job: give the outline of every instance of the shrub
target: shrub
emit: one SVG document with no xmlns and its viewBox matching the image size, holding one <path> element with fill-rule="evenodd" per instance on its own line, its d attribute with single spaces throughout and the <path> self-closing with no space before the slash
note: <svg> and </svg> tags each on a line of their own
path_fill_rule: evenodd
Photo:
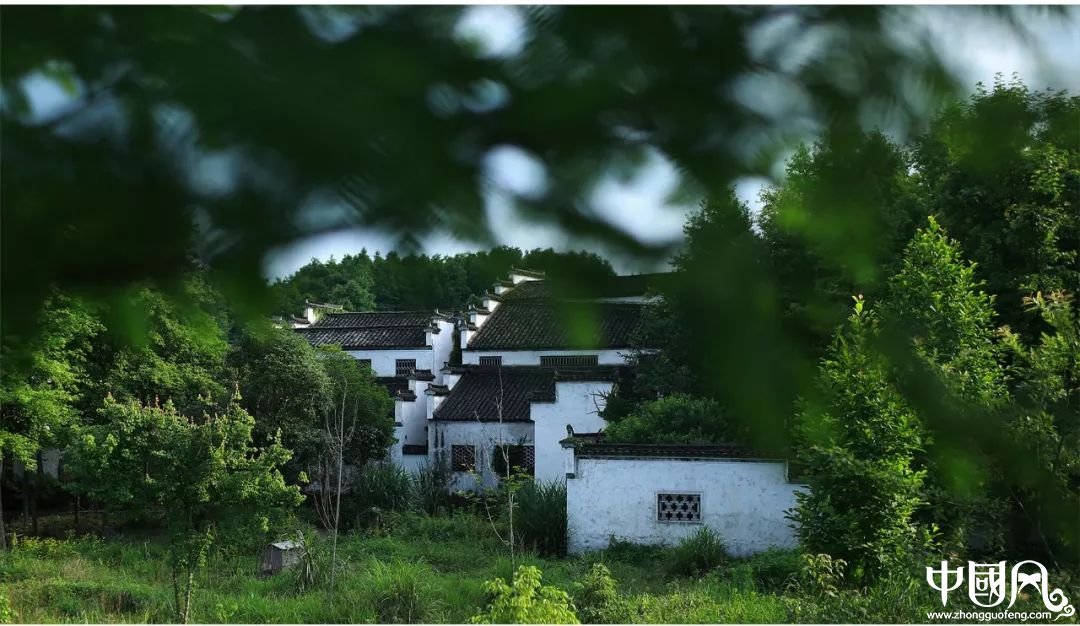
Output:
<svg viewBox="0 0 1080 626">
<path fill-rule="evenodd" d="M 446 463 L 441 461 L 437 461 L 433 463 L 427 463 L 421 466 L 412 483 L 412 495 L 414 506 L 424 513 L 434 516 L 449 510 L 451 503 L 451 497 L 448 490 L 451 473 Z"/>
<path fill-rule="evenodd" d="M 6 593 L 0 593 L 0 623 L 8 624 L 8 623 L 16 623 L 16 615 L 9 602 Z"/>
<path fill-rule="evenodd" d="M 364 601 L 375 609 L 378 623 L 421 623 L 429 621 L 435 608 L 431 582 L 432 574 L 430 569 L 420 564 L 396 560 L 388 563 L 376 560 L 372 562 L 365 575 L 364 588 L 361 594 Z"/>
<path fill-rule="evenodd" d="M 529 481 L 520 488 L 516 495 L 517 512 L 515 516 L 515 529 L 523 548 L 548 556 L 565 555 L 567 543 L 566 489 L 565 484 L 556 480 L 551 481 Z"/>
<path fill-rule="evenodd" d="M 670 552 L 668 558 L 668 570 L 671 575 L 693 576 L 703 574 L 723 564 L 727 559 L 726 547 L 721 536 L 707 527 L 703 526 L 692 535 L 684 539 L 674 548 Z"/>
<path fill-rule="evenodd" d="M 366 466 L 359 472 L 351 487 L 349 515 L 344 517 L 355 519 L 361 524 L 366 525 L 378 518 L 382 512 L 405 510 L 409 506 L 411 486 L 411 479 L 405 470 L 391 463 L 374 463 Z"/>
<path fill-rule="evenodd" d="M 470 622 L 480 624 L 541 624 L 545 623 L 574 624 L 579 623 L 570 599 L 566 592 L 554 587 L 542 585 L 542 572 L 534 566 L 520 566 L 514 576 L 512 585 L 508 585 L 501 577 L 484 583 L 484 589 L 489 597 L 489 603 L 481 613 L 473 616 Z"/>
<path fill-rule="evenodd" d="M 773 592 L 782 591 L 798 574 L 800 563 L 800 554 L 793 550 L 783 550 L 773 548 L 760 553 L 753 556 L 746 561 L 752 572 L 753 579 L 761 589 Z"/>
<path fill-rule="evenodd" d="M 583 623 L 627 623 L 632 616 L 632 605 L 618 593 L 617 582 L 612 576 L 610 571 L 603 563 L 593 563 L 582 580 L 574 585 L 574 604 Z"/>
</svg>

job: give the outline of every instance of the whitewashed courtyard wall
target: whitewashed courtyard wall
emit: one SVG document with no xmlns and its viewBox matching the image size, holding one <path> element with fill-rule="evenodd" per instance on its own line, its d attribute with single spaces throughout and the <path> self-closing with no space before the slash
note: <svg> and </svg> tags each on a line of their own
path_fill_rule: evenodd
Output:
<svg viewBox="0 0 1080 626">
<path fill-rule="evenodd" d="M 566 425 L 571 425 L 576 433 L 594 433 L 603 429 L 607 423 L 599 414 L 606 402 L 605 396 L 614 385 L 610 382 L 556 382 L 556 402 L 531 402 L 530 413 L 535 425 L 534 436 L 535 442 L 535 479 L 540 480 L 565 480 L 563 452 L 560 442 L 567 437 Z"/>
<path fill-rule="evenodd" d="M 795 532 L 784 513 L 796 506 L 795 492 L 806 487 L 787 482 L 784 462 L 707 459 L 639 458 L 577 458 L 575 462 L 567 450 L 566 464 L 575 477 L 567 479 L 568 550 L 573 553 L 606 548 L 611 537 L 642 544 L 673 544 L 691 535 L 704 525 L 720 534 L 733 556 L 746 556 L 774 547 L 795 547 Z M 657 497 L 659 493 L 701 493 L 702 523 L 678 522 L 657 521 Z"/>
</svg>

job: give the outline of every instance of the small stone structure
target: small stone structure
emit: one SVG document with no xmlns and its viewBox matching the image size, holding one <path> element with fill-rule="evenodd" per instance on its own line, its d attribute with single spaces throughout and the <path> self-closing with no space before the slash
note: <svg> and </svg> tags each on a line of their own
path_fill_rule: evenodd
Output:
<svg viewBox="0 0 1080 626">
<path fill-rule="evenodd" d="M 795 494 L 807 487 L 788 481 L 786 461 L 760 457 L 732 445 L 678 445 L 602 443 L 596 436 L 575 436 L 563 440 L 567 496 L 568 550 L 573 553 L 607 548 L 611 537 L 640 544 L 674 544 L 705 526 L 720 534 L 733 556 L 747 556 L 772 547 L 794 547 L 797 542 L 794 529 L 785 514 L 797 504 Z"/>
<path fill-rule="evenodd" d="M 289 540 L 272 543 L 264 549 L 261 567 L 261 574 L 266 575 L 272 575 L 299 564 L 304 549 L 302 544 L 298 541 Z"/>
</svg>

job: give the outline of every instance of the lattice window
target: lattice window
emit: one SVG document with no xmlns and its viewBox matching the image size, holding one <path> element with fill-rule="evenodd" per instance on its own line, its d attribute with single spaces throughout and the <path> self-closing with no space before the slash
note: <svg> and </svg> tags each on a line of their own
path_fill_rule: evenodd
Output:
<svg viewBox="0 0 1080 626">
<path fill-rule="evenodd" d="M 357 359 L 358 363 L 361 369 L 372 369 L 372 359 Z"/>
<path fill-rule="evenodd" d="M 531 476 L 535 475 L 535 449 L 533 445 L 497 445 L 494 449 L 492 455 L 492 469 L 497 476 L 507 477 L 507 463 L 511 474 L 523 474 Z"/>
<path fill-rule="evenodd" d="M 399 377 L 407 376 L 413 373 L 416 368 L 416 359 L 397 359 L 395 362 L 395 375 Z"/>
<path fill-rule="evenodd" d="M 499 367 L 502 363 L 502 356 L 480 356 L 479 359 L 479 365 L 484 366 Z"/>
<path fill-rule="evenodd" d="M 684 523 L 701 522 L 701 494 L 659 493 L 657 497 L 657 520 L 661 522 Z"/>
<path fill-rule="evenodd" d="M 475 446 L 469 445 L 451 445 L 451 459 L 453 471 L 465 472 L 466 471 L 474 471 L 476 467 L 476 450 Z"/>
<path fill-rule="evenodd" d="M 551 356 L 540 356 L 540 365 L 543 367 L 594 366 L 598 365 L 598 355 L 553 355 Z"/>
</svg>

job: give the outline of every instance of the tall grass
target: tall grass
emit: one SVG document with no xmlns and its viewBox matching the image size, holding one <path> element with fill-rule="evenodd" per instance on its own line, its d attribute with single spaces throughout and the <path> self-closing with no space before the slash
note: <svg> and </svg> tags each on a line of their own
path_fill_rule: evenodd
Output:
<svg viewBox="0 0 1080 626">
<path fill-rule="evenodd" d="M 432 516 L 447 512 L 450 508 L 451 497 L 448 490 L 451 474 L 449 468 L 445 462 L 437 461 L 422 465 L 412 481 L 412 491 L 413 503 L 418 510 Z"/>
<path fill-rule="evenodd" d="M 522 486 L 516 494 L 515 532 L 520 539 L 521 547 L 527 550 L 532 550 L 543 556 L 560 556 L 566 553 L 568 534 L 566 511 L 566 485 L 559 481 L 531 481 Z"/>
<path fill-rule="evenodd" d="M 669 573 L 676 576 L 695 576 L 703 574 L 715 569 L 727 561 L 728 557 L 726 547 L 721 536 L 706 526 L 702 526 L 695 533 L 683 540 L 669 552 L 667 567 Z"/>
<path fill-rule="evenodd" d="M 418 563 L 396 560 L 391 562 L 373 561 L 364 574 L 357 582 L 359 597 L 373 608 L 377 621 L 381 623 L 421 623 L 432 621 L 439 608 L 439 601 L 435 598 L 432 581 L 434 574 L 430 567 Z"/>
<path fill-rule="evenodd" d="M 391 463 L 373 463 L 362 468 L 352 484 L 349 499 L 348 517 L 354 519 L 359 525 L 366 525 L 379 518 L 386 512 L 406 510 L 410 506 L 411 480 L 409 475 L 403 468 Z"/>
</svg>

